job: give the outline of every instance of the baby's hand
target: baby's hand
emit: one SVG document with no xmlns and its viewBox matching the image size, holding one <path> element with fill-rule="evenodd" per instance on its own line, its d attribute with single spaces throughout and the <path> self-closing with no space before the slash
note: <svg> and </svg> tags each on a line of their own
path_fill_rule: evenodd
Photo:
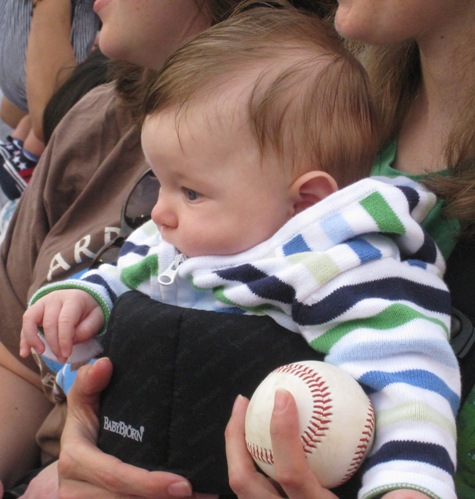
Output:
<svg viewBox="0 0 475 499">
<path fill-rule="evenodd" d="M 29 355 L 32 348 L 39 354 L 44 353 L 45 347 L 38 334 L 38 328 L 43 327 L 44 337 L 50 348 L 60 362 L 65 362 L 72 352 L 73 344 L 85 342 L 90 339 L 100 331 L 104 323 L 104 316 L 100 305 L 85 291 L 73 289 L 66 289 L 51 292 L 38 300 L 24 313 L 20 344 L 20 356 L 25 357 Z"/>
</svg>

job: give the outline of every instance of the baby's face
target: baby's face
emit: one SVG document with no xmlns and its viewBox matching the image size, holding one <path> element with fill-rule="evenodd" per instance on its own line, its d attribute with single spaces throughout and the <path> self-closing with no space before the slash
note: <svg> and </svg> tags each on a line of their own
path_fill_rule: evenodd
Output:
<svg viewBox="0 0 475 499">
<path fill-rule="evenodd" d="M 210 111 L 206 104 L 192 103 L 177 123 L 175 107 L 147 118 L 142 130 L 142 144 L 145 155 L 161 185 L 158 200 L 152 212 L 152 218 L 158 227 L 164 239 L 187 256 L 216 255 L 228 255 L 244 251 L 267 239 L 283 225 L 294 213 L 290 190 L 292 178 L 278 163 L 278 158 L 270 154 L 262 159 L 258 146 L 243 118 L 235 110 L 236 106 L 226 106 L 234 110 Z"/>
</svg>

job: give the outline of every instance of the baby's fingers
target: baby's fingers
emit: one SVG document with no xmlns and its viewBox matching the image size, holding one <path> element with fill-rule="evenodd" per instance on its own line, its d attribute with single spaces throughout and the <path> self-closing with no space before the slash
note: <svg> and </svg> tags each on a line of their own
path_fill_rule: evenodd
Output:
<svg viewBox="0 0 475 499">
<path fill-rule="evenodd" d="M 82 343 L 90 339 L 99 333 L 102 329 L 104 325 L 105 320 L 104 313 L 99 305 L 96 304 L 92 310 L 88 314 L 83 317 L 81 321 L 77 326 L 75 330 L 74 343 Z"/>
<path fill-rule="evenodd" d="M 23 317 L 20 341 L 20 357 L 26 357 L 29 355 L 32 348 L 38 353 L 43 353 L 45 348 L 43 343 L 38 334 L 38 328 L 42 325 L 44 312 L 44 307 L 41 303 L 37 303 L 26 311 Z"/>
<path fill-rule="evenodd" d="M 83 318 L 83 311 L 76 299 L 64 300 L 63 306 L 58 317 L 57 325 L 58 323 L 58 349 L 60 354 L 63 359 L 67 359 L 71 354 L 74 341 L 76 337 L 76 330 L 82 322 Z"/>
<path fill-rule="evenodd" d="M 62 303 L 51 300 L 45 308 L 43 320 L 43 331 L 44 337 L 50 349 L 60 362 L 66 361 L 61 354 L 58 338 L 58 327 L 59 319 L 62 309 Z"/>
</svg>

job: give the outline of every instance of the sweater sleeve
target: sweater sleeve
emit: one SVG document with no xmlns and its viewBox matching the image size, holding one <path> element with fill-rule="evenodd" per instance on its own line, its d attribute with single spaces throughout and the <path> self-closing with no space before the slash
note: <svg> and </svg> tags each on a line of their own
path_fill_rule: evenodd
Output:
<svg viewBox="0 0 475 499">
<path fill-rule="evenodd" d="M 153 248 L 159 245 L 159 234 L 152 222 L 148 222 L 133 232 L 125 241 L 116 264 L 103 264 L 99 268 L 88 271 L 78 279 L 74 278 L 46 285 L 39 289 L 32 297 L 29 304 L 30 306 L 46 295 L 54 291 L 69 289 L 76 289 L 84 291 L 91 295 L 99 304 L 103 312 L 105 320 L 103 329 L 98 335 L 102 335 L 107 328 L 112 308 L 119 296 L 132 289 L 139 289 L 145 292 L 149 290 L 150 276 L 157 274 L 158 262 L 158 256 L 153 252 Z M 82 362 L 91 358 L 91 353 L 97 354 L 97 347 L 95 341 L 90 340 L 90 348 L 86 345 L 74 345 L 73 353 L 68 362 Z M 53 355 L 53 360 L 57 359 Z"/>
<path fill-rule="evenodd" d="M 372 400 L 376 417 L 376 430 L 373 448 L 363 467 L 363 483 L 358 497 L 372 498 L 394 489 L 408 488 L 420 491 L 431 497 L 455 498 L 453 478 L 456 459 L 456 432 L 455 419 L 459 404 L 460 384 L 458 365 L 449 343 L 450 317 L 450 299 L 449 294 L 436 268 L 417 260 L 401 261 L 386 251 L 387 256 L 344 272 L 304 300 L 299 307 L 294 318 L 312 347 L 326 354 L 326 361 L 342 368 L 358 380 Z"/>
</svg>

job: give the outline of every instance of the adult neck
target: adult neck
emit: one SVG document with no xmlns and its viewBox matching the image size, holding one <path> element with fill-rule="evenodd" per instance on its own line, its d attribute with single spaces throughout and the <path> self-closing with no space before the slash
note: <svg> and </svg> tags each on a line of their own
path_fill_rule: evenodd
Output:
<svg viewBox="0 0 475 499">
<path fill-rule="evenodd" d="M 454 14 L 452 18 L 448 19 L 440 29 L 422 36 L 417 39 L 420 52 L 422 75 L 421 85 L 418 94 L 405 118 L 399 135 L 396 168 L 410 173 L 423 173 L 427 171 L 436 171 L 447 167 L 444 153 L 452 125 L 463 112 L 468 99 L 475 87 L 475 46 L 473 42 L 475 33 L 475 5 L 470 2 L 460 1 L 465 7 Z"/>
</svg>

